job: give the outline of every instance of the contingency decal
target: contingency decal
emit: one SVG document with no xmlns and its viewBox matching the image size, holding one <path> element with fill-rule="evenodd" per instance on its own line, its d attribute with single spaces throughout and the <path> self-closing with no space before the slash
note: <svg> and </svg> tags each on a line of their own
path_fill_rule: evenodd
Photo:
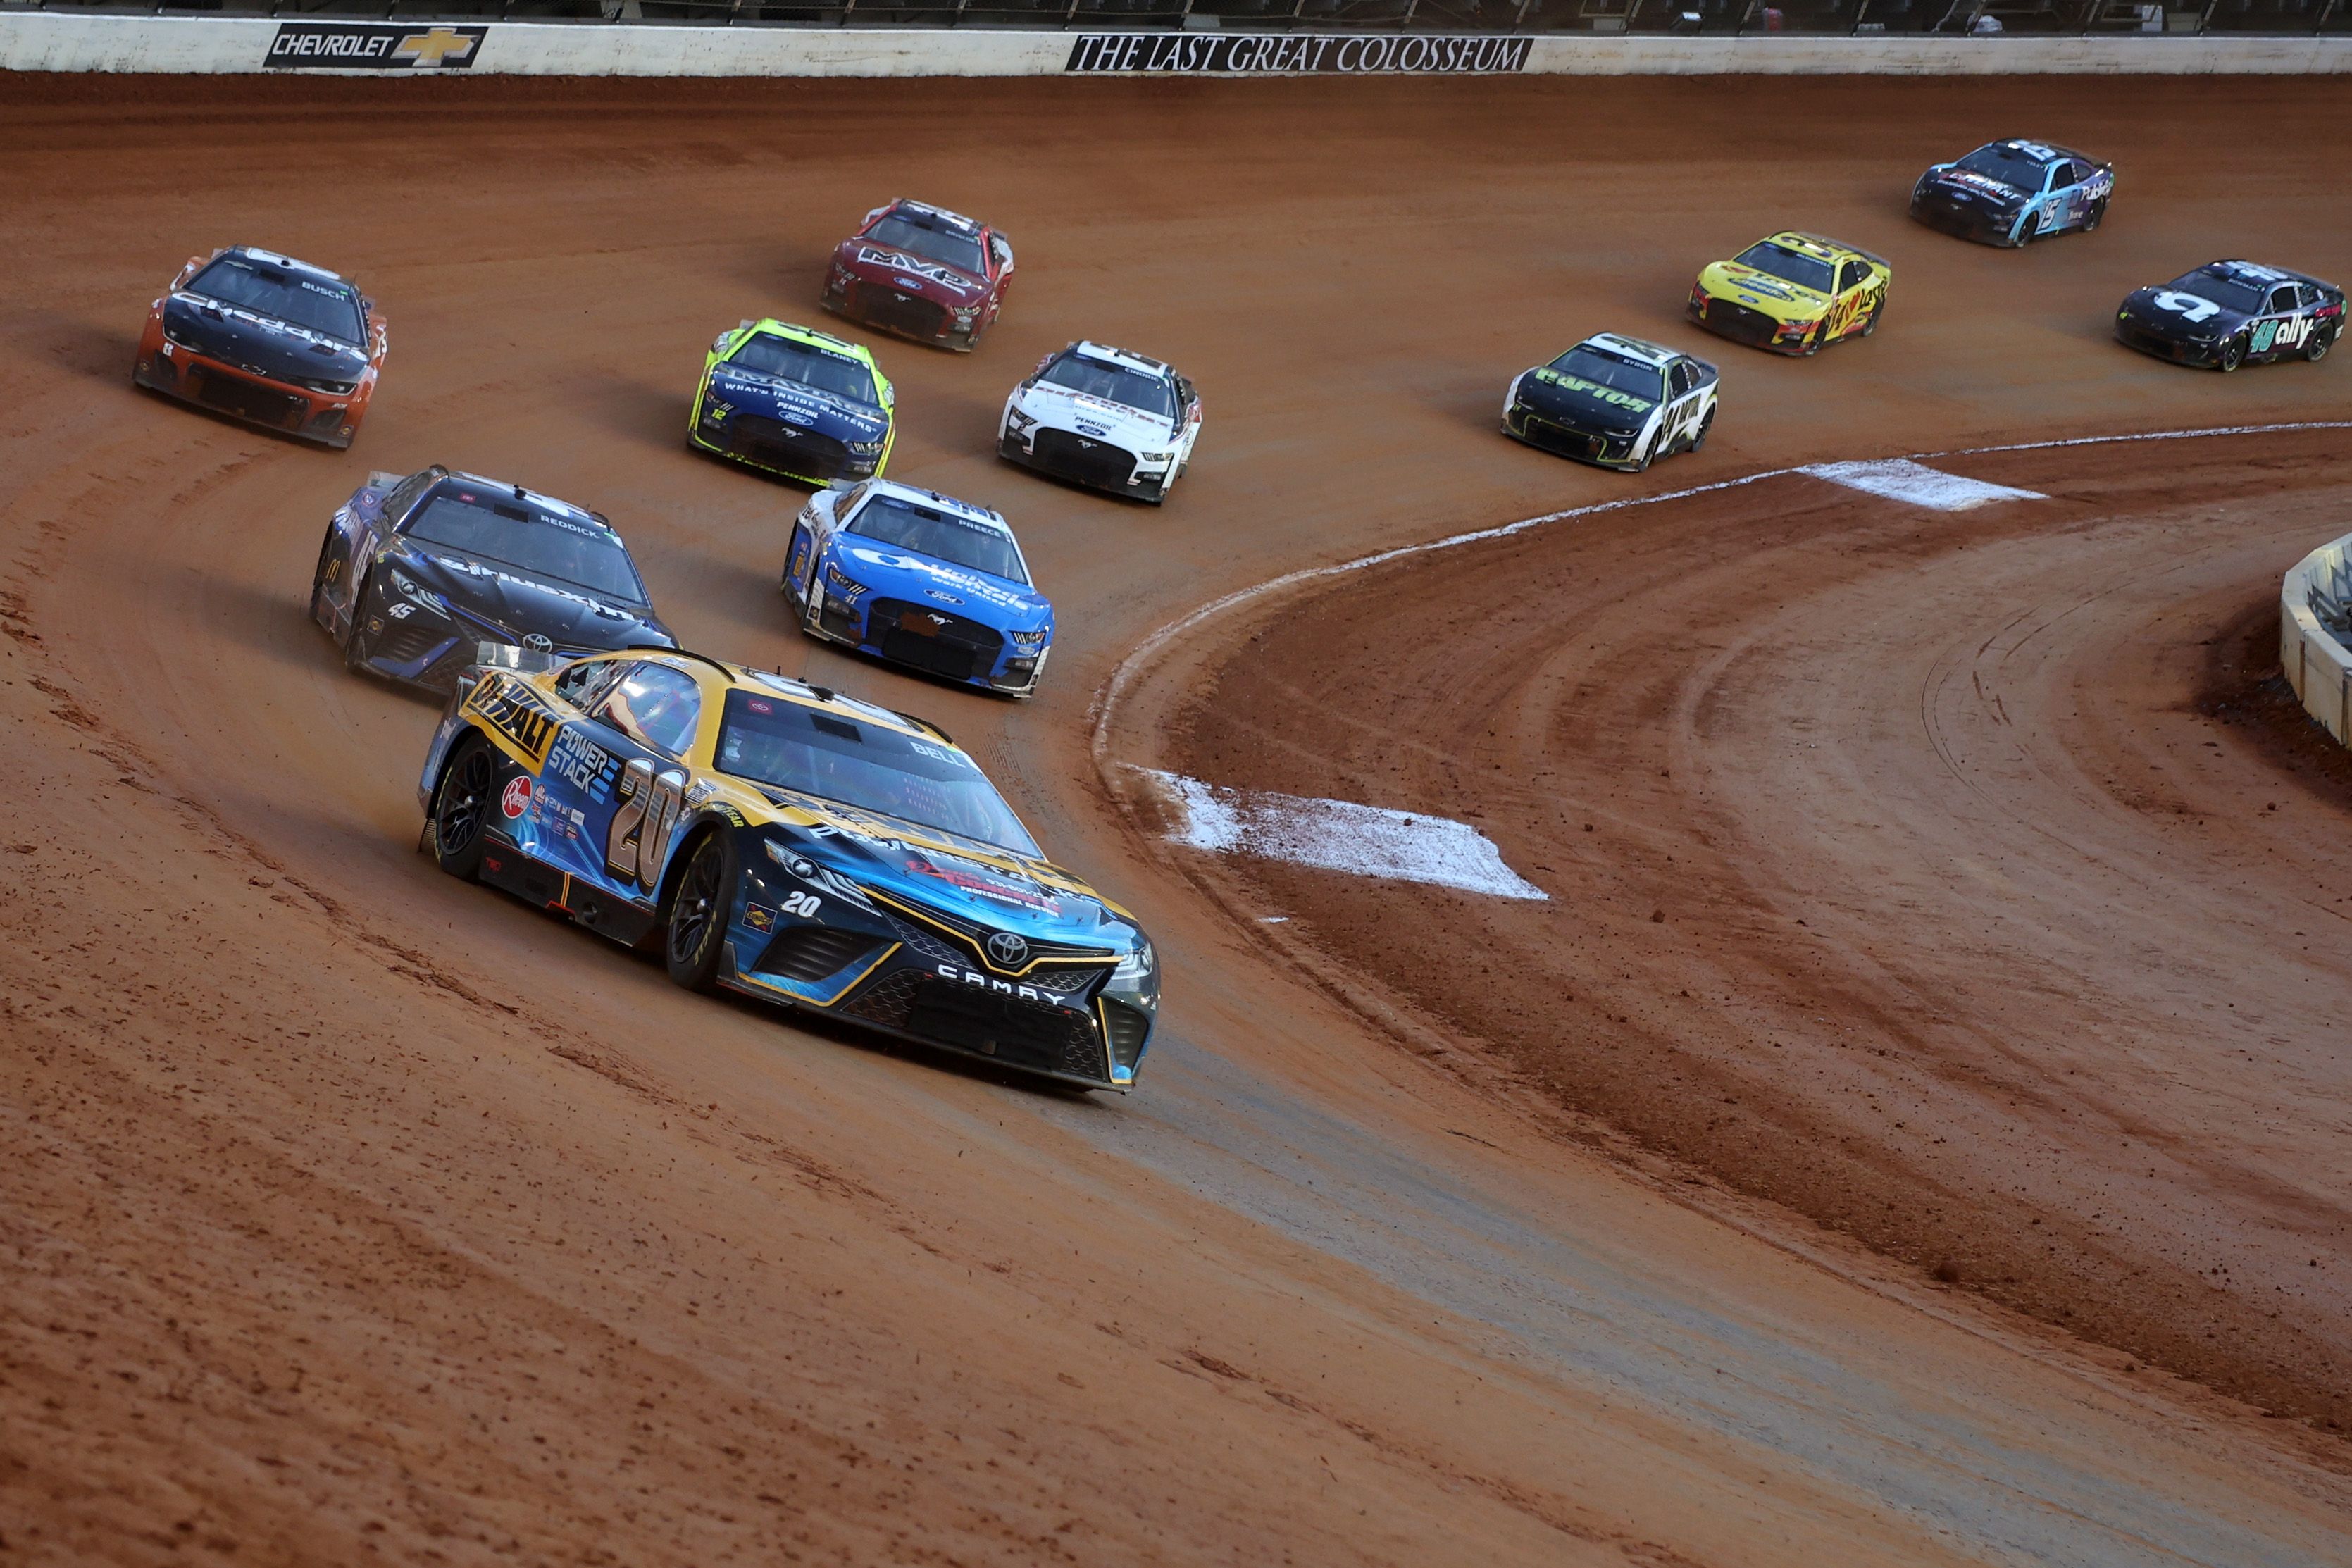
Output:
<svg viewBox="0 0 2352 1568">
<path fill-rule="evenodd" d="M 492 674 L 478 682 L 467 697 L 462 711 L 478 719 L 535 774 L 543 768 L 561 725 L 557 715 L 542 705 L 528 684 L 508 674 Z"/>
</svg>

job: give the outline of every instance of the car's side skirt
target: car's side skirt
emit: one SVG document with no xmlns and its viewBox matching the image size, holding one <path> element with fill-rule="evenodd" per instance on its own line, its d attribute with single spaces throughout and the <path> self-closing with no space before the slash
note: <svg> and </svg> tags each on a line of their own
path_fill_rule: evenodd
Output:
<svg viewBox="0 0 2352 1568">
<path fill-rule="evenodd" d="M 481 880 L 540 907 L 564 914 L 576 922 L 626 946 L 635 946 L 656 928 L 656 911 L 614 894 L 526 854 L 493 830 L 481 866 Z"/>
</svg>

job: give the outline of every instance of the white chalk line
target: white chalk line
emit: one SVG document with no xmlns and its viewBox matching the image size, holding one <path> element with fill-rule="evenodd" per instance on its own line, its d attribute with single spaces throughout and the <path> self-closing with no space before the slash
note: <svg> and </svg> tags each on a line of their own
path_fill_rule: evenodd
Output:
<svg viewBox="0 0 2352 1568">
<path fill-rule="evenodd" d="M 1094 722 L 1089 752 L 1106 785 L 1114 787 L 1107 758 L 1108 734 L 1118 706 L 1139 670 L 1169 643 L 1190 629 L 1234 607 L 1302 583 L 1349 574 L 1404 558 L 1509 536 L 1560 521 L 1688 499 L 1802 472 L 1804 465 L 1762 470 L 1738 478 L 1651 495 L 1620 498 L 1378 552 L 1333 564 L 1299 569 L 1216 598 L 1154 631 L 1124 658 L 1090 705 Z M 2352 420 L 2326 420 L 2220 426 L 2053 439 L 1908 454 L 1915 460 L 2105 445 L 2328 429 L 2352 429 Z"/>
<path fill-rule="evenodd" d="M 1955 512 L 2011 501 L 2048 499 L 2042 492 L 1990 483 L 1931 468 L 1906 458 L 1807 465 L 1799 471 L 1809 476 L 1885 499 L 1929 510 Z"/>
</svg>

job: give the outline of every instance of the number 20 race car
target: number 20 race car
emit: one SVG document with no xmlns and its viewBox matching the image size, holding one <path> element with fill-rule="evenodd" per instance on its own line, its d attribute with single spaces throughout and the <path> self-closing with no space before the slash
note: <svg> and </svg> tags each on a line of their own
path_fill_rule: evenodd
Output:
<svg viewBox="0 0 2352 1568">
<path fill-rule="evenodd" d="M 1048 861 L 981 769 L 933 725 L 790 679 L 680 652 L 604 655 L 528 672 L 515 649 L 484 648 L 511 664 L 471 671 L 435 732 L 418 786 L 432 850 L 445 871 L 486 881 L 625 944 L 658 944 L 677 982 L 803 1008 L 1089 1089 L 1129 1089 L 1150 1038 L 1160 997 L 1156 953 L 1131 915 Z"/>
<path fill-rule="evenodd" d="M 187 260 L 164 297 L 154 301 L 134 358 L 133 379 L 137 385 L 337 449 L 349 447 L 364 416 L 387 351 L 386 324 L 353 285 L 331 271 L 251 247 L 235 247 Z"/>
<path fill-rule="evenodd" d="M 1892 268 L 1882 258 L 1831 239 L 1786 230 L 1757 243 L 1731 260 L 1709 264 L 1701 273 L 1687 300 L 1689 319 L 1731 340 L 1785 354 L 1810 355 L 1842 337 L 1872 335 L 1885 306 Z"/>
<path fill-rule="evenodd" d="M 1704 444 L 1715 416 L 1719 376 L 1715 366 L 1647 341 L 1604 332 L 1589 338 L 1554 361 L 1515 376 L 1506 395 L 1502 432 L 1534 447 L 1606 467 L 1642 471 L 1657 458 L 1680 450 L 1696 450 Z"/>
<path fill-rule="evenodd" d="M 2160 358 L 2231 373 L 2245 363 L 2265 363 L 2293 356 L 2316 362 L 2326 356 L 2343 330 L 2347 300 L 2343 289 L 2306 275 L 2238 260 L 2217 260 L 2162 285 L 2143 288 L 2127 296 L 2117 312 L 2115 335 L 2126 345 Z"/>
<path fill-rule="evenodd" d="M 2012 140 L 1988 143 L 1953 163 L 1932 165 L 1916 184 L 1909 212 L 1916 221 L 1958 237 L 1992 245 L 2021 247 L 2039 237 L 2070 229 L 2093 230 L 2101 223 L 2115 186 L 2112 166 L 2063 148 L 2032 141 Z"/>
<path fill-rule="evenodd" d="M 1015 266 L 1010 241 L 987 226 L 940 208 L 901 199 L 870 212 L 858 232 L 836 248 L 821 300 L 825 309 L 902 336 L 969 353 L 996 317 Z"/>
</svg>

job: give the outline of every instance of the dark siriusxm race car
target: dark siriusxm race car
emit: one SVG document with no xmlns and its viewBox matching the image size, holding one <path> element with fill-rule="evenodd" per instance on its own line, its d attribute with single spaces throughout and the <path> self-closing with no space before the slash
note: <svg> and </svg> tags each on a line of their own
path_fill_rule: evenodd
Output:
<svg viewBox="0 0 2352 1568">
<path fill-rule="evenodd" d="M 620 536 L 603 516 L 514 486 L 433 467 L 406 478 L 377 472 L 334 513 L 322 544 L 311 595 L 311 616 L 341 644 L 349 668 L 440 691 L 450 691 L 484 642 L 567 654 L 676 643 L 650 606 L 646 588 Z"/>
<path fill-rule="evenodd" d="M 894 390 L 867 349 L 830 334 L 764 318 L 721 334 L 709 352 L 689 417 L 688 440 L 696 447 L 814 485 L 866 478 L 884 471 L 895 438 Z"/>
<path fill-rule="evenodd" d="M 433 737 L 418 787 L 433 851 L 444 870 L 488 882 L 625 944 L 658 946 L 677 982 L 807 1009 L 1088 1089 L 1130 1089 L 1150 1038 L 1160 996 L 1156 953 L 1131 915 L 1048 860 L 979 767 L 935 726 L 792 679 L 682 652 L 623 653 L 561 662 L 489 647 L 504 667 L 470 670 Z"/>
<path fill-rule="evenodd" d="M 209 258 L 189 258 L 164 296 L 154 300 L 134 358 L 133 381 L 138 385 L 264 426 L 340 449 L 350 447 L 372 397 L 386 352 L 387 328 L 371 300 L 338 274 L 250 246 L 216 250 Z"/>
<path fill-rule="evenodd" d="M 2231 372 L 2242 364 L 2296 357 L 2315 362 L 2326 356 L 2344 327 L 2346 302 L 2344 289 L 2307 275 L 2239 260 L 2216 260 L 2165 284 L 2142 288 L 2128 295 L 2118 310 L 2115 329 L 2117 341 L 2144 353 L 2178 363 Z"/>
<path fill-rule="evenodd" d="M 791 534 L 781 587 L 797 607 L 804 632 L 932 675 L 1014 697 L 1033 696 L 1055 634 L 1052 605 L 1034 586 L 1010 526 L 999 513 L 927 490 L 878 479 L 818 492 L 799 513 Z"/>
<path fill-rule="evenodd" d="M 2071 229 L 2094 230 L 2103 219 L 2115 183 L 2112 165 L 2051 143 L 2015 139 L 1988 143 L 1955 162 L 1932 165 L 1916 182 L 1911 201 L 1911 216 L 1924 224 L 1964 238 L 1998 246 L 2022 247 L 2036 238 Z"/>
</svg>

